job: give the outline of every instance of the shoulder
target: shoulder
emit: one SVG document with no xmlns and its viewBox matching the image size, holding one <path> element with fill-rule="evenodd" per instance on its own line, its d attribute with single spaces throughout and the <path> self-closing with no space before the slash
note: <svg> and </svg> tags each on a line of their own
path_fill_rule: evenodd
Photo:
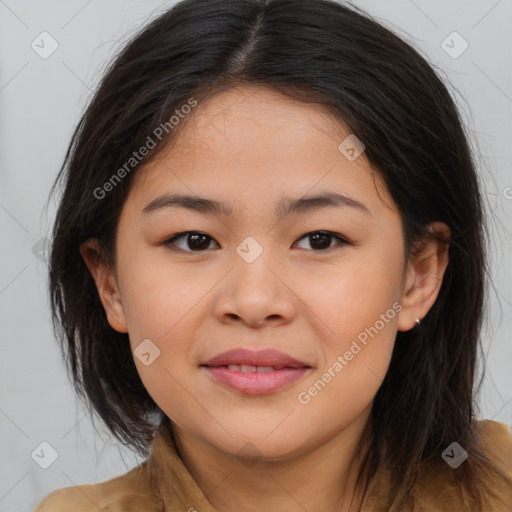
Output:
<svg viewBox="0 0 512 512">
<path fill-rule="evenodd" d="M 496 470 L 501 475 L 500 482 L 496 482 L 494 486 L 492 482 L 488 482 L 488 486 L 503 489 L 504 500 L 508 506 L 508 510 L 512 510 L 512 425 L 509 425 L 489 420 L 479 422 L 480 445 L 482 449 L 486 454 Z M 503 481 L 503 486 L 497 487 Z"/>
<path fill-rule="evenodd" d="M 482 447 L 486 450 L 497 465 L 512 477 L 512 426 L 494 421 L 490 420 L 485 420 L 477 422 Z"/>
<path fill-rule="evenodd" d="M 484 511 L 495 512 L 508 512 L 512 510 L 512 431 L 509 425 L 490 420 L 475 421 L 478 448 L 485 454 L 495 471 L 494 475 L 488 474 L 480 475 L 479 487 L 490 505 Z M 417 487 L 416 497 L 425 510 L 439 511 L 452 510 L 472 510 L 470 498 L 459 490 L 454 477 L 459 465 L 451 465 L 449 459 L 465 448 L 455 444 L 448 452 L 449 446 L 443 453 L 442 460 L 429 465 L 425 468 L 424 477 Z M 471 450 L 467 450 L 467 459 L 472 457 Z M 464 460 L 460 465 L 464 464 Z"/>
<path fill-rule="evenodd" d="M 32 512 L 64 512 L 65 510 L 77 512 L 93 511 L 96 507 L 95 503 L 94 490 L 88 490 L 82 493 L 80 488 L 91 487 L 88 485 L 84 486 L 70 487 L 58 489 L 45 496 L 36 506 Z"/>
<path fill-rule="evenodd" d="M 74 486 L 58 489 L 45 496 L 36 506 L 32 512 L 96 512 L 100 510 L 107 512 L 155 512 L 161 509 L 151 495 L 147 473 L 147 463 L 143 463 L 125 474 L 99 483 Z"/>
<path fill-rule="evenodd" d="M 512 426 L 494 421 L 490 420 L 485 420 L 477 422 L 479 434 L 479 441 L 481 449 L 485 453 L 496 472 L 496 475 L 485 474 L 482 478 L 482 486 L 484 490 L 484 494 L 488 496 L 491 501 L 495 500 L 497 504 L 493 507 L 493 511 L 502 508 L 508 512 L 512 511 Z"/>
</svg>

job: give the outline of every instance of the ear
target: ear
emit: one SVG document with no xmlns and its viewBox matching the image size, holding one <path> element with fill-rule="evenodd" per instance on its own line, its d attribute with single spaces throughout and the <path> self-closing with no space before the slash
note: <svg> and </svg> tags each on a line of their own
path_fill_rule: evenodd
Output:
<svg viewBox="0 0 512 512">
<path fill-rule="evenodd" d="M 415 327 L 417 319 L 421 320 L 426 315 L 437 299 L 449 260 L 449 243 L 451 232 L 447 225 L 441 222 L 434 222 L 428 226 L 429 233 L 413 246 L 408 262 L 404 287 L 401 301 L 402 309 L 399 313 L 397 327 L 399 331 L 408 331 Z"/>
<path fill-rule="evenodd" d="M 105 310 L 108 322 L 112 328 L 119 332 L 128 333 L 126 322 L 125 315 L 114 270 L 112 266 L 107 263 L 102 255 L 103 253 L 100 243 L 97 239 L 90 239 L 80 244 L 80 252 L 85 263 L 96 284 L 100 300 Z"/>
</svg>

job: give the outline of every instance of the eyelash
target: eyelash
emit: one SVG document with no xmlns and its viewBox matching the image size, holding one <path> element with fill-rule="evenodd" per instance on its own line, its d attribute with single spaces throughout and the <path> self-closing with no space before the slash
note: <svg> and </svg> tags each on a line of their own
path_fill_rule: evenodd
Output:
<svg viewBox="0 0 512 512">
<path fill-rule="evenodd" d="M 197 231 L 186 231 L 184 232 L 178 233 L 167 239 L 162 242 L 162 245 L 169 247 L 172 251 L 194 253 L 206 252 L 208 249 L 201 251 L 194 251 L 171 247 L 175 241 L 188 235 L 200 235 L 208 238 L 211 240 L 215 240 L 205 233 Z M 318 234 L 328 235 L 336 239 L 340 242 L 338 245 L 343 245 L 354 246 L 355 244 L 342 235 L 329 231 L 320 230 L 309 232 L 301 236 L 297 241 L 302 240 L 303 238 Z M 336 247 L 336 245 L 324 249 L 318 250 L 310 249 L 314 252 L 326 252 Z"/>
</svg>

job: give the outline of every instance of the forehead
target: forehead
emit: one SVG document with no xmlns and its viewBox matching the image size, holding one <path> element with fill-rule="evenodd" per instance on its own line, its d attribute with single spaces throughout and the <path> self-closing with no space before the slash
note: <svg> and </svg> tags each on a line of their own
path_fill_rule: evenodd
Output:
<svg viewBox="0 0 512 512">
<path fill-rule="evenodd" d="M 176 139 L 151 162 L 137 171 L 132 191 L 140 204 L 167 187 L 182 193 L 215 196 L 219 198 L 232 198 L 255 206 L 275 195 L 302 196 L 309 192 L 330 190 L 365 197 L 370 209 L 375 209 L 376 201 L 385 196 L 391 202 L 380 174 L 369 164 L 363 152 L 356 160 L 350 160 L 338 146 L 351 135 L 349 129 L 325 106 L 314 103 L 304 103 L 267 88 L 250 85 L 236 88 L 218 94 L 198 104 L 183 120 Z"/>
</svg>

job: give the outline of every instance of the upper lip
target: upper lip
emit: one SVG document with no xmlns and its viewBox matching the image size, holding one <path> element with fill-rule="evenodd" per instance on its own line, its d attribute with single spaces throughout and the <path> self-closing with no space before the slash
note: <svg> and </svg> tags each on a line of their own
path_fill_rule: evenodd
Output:
<svg viewBox="0 0 512 512">
<path fill-rule="evenodd" d="M 232 364 L 260 366 L 283 367 L 298 368 L 311 366 L 306 363 L 298 360 L 283 352 L 273 349 L 254 350 L 243 348 L 236 348 L 220 353 L 201 365 L 204 366 L 215 367 L 226 366 Z"/>
</svg>

